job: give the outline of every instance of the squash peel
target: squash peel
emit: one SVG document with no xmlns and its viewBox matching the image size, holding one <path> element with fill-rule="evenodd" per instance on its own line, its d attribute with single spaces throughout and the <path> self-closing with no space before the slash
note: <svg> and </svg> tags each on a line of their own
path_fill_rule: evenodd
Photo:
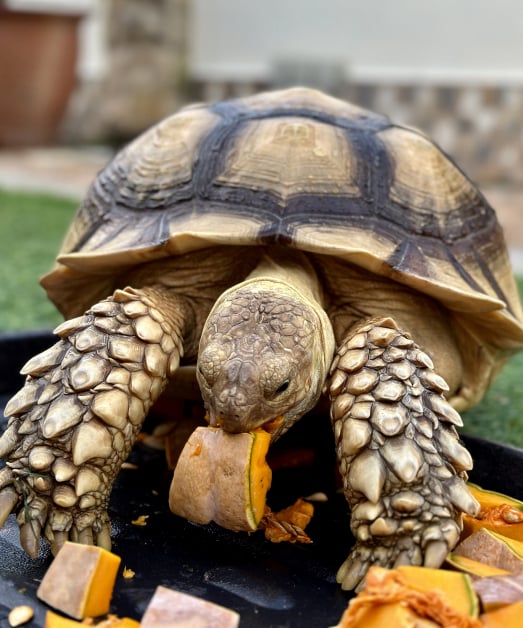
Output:
<svg viewBox="0 0 523 628">
<path fill-rule="evenodd" d="M 287 542 L 312 543 L 310 537 L 306 534 L 304 530 L 312 518 L 314 511 L 314 506 L 310 503 L 300 498 L 295 503 L 288 507 L 277 512 L 273 512 L 267 507 L 264 517 L 260 523 L 259 528 L 264 530 L 265 538 L 269 541 L 274 543 Z"/>
</svg>

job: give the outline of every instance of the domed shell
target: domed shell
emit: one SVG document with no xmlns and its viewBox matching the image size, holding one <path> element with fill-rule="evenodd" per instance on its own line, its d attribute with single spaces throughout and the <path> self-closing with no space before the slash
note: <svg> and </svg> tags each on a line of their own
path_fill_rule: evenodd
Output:
<svg viewBox="0 0 523 628">
<path fill-rule="evenodd" d="M 496 347 L 511 349 L 523 344 L 522 314 L 502 232 L 492 208 L 461 170 L 440 149 L 419 131 L 393 124 L 389 119 L 313 90 L 295 88 L 212 104 L 188 106 L 150 129 L 124 148 L 95 179 L 69 230 L 54 270 L 41 281 L 52 299 L 68 317 L 111 292 L 117 284 L 115 278 L 130 266 L 219 244 L 224 245 L 282 244 L 306 251 L 336 256 L 410 286 L 439 300 L 452 310 L 467 314 Z"/>
</svg>

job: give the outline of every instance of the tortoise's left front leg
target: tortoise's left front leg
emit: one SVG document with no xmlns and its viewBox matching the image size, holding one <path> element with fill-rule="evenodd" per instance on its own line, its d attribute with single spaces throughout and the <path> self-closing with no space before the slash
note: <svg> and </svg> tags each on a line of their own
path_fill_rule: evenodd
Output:
<svg viewBox="0 0 523 628">
<path fill-rule="evenodd" d="M 409 564 L 439 567 L 460 536 L 462 512 L 476 514 L 479 506 L 466 487 L 466 472 L 472 465 L 470 454 L 460 443 L 455 427 L 461 425 L 461 418 L 442 395 L 448 388 L 444 380 L 435 371 L 431 360 L 406 333 L 400 331 L 390 318 L 367 322 L 353 329 L 338 351 L 332 366 L 328 385 L 338 458 L 346 497 L 351 508 L 351 528 L 357 543 L 339 570 L 337 578 L 344 589 L 352 589 L 360 583 L 368 568 L 374 564 L 386 567 Z"/>
</svg>

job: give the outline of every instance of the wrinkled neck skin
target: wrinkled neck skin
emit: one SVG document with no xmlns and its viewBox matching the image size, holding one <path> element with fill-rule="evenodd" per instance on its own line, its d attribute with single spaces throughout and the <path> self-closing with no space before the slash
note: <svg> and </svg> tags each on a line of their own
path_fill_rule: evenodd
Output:
<svg viewBox="0 0 523 628">
<path fill-rule="evenodd" d="M 201 337 L 197 369 L 197 376 L 208 415 L 209 424 L 233 433 L 249 431 L 262 427 L 271 432 L 274 440 L 317 403 L 334 354 L 335 342 L 331 324 L 322 306 L 321 291 L 317 277 L 305 257 L 298 253 L 288 254 L 280 253 L 265 256 L 246 280 L 226 291 L 216 302 L 206 321 Z"/>
</svg>

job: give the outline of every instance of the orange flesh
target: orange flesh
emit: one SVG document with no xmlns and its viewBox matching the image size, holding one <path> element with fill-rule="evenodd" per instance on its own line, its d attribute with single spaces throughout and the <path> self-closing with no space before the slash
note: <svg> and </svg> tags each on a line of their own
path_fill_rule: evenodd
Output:
<svg viewBox="0 0 523 628">
<path fill-rule="evenodd" d="M 473 496 L 479 501 L 481 508 L 479 515 L 475 518 L 465 514 L 463 517 L 463 530 L 462 539 L 483 528 L 492 530 L 502 535 L 519 541 L 523 541 L 523 502 L 495 492 L 486 490 L 469 483 L 469 488 Z"/>
<path fill-rule="evenodd" d="M 509 605 L 499 609 L 485 613 L 481 617 L 481 621 L 484 628 L 521 628 L 523 621 L 523 602 Z"/>
<path fill-rule="evenodd" d="M 442 626 L 458 628 L 478 628 L 482 625 L 478 622 L 478 600 L 472 588 L 469 577 L 465 574 L 421 567 L 401 567 L 391 570 L 372 566 L 367 573 L 364 590 L 350 602 L 349 606 L 342 619 L 341 626 L 361 626 L 366 628 L 373 625 L 367 621 L 368 617 L 364 615 L 365 623 L 358 623 L 362 616 L 362 611 L 384 605 L 391 606 L 399 603 L 408 607 L 412 614 L 416 617 L 433 621 Z M 380 623 L 375 623 L 376 628 L 385 625 L 380 615 Z"/>
</svg>

